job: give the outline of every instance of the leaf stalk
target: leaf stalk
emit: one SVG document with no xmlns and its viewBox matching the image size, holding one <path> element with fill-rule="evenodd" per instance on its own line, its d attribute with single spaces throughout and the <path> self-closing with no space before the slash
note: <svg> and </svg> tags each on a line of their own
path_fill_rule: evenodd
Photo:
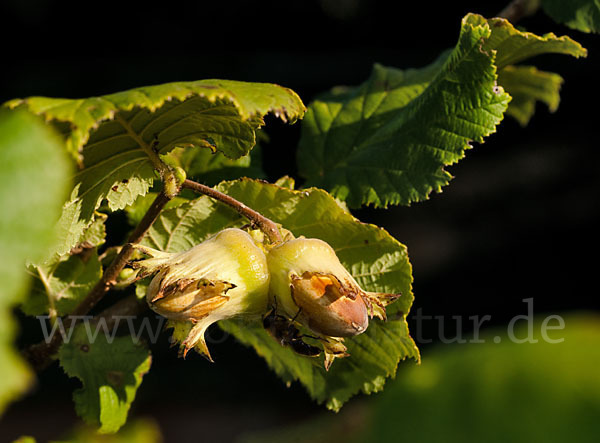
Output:
<svg viewBox="0 0 600 443">
<path fill-rule="evenodd" d="M 268 218 L 256 211 L 250 208 L 243 203 L 215 189 L 188 179 L 183 182 L 182 187 L 193 190 L 201 194 L 206 195 L 214 199 L 226 204 L 234 209 L 241 215 L 246 218 L 266 235 L 270 242 L 274 244 L 282 242 L 282 237 L 277 224 Z"/>
</svg>

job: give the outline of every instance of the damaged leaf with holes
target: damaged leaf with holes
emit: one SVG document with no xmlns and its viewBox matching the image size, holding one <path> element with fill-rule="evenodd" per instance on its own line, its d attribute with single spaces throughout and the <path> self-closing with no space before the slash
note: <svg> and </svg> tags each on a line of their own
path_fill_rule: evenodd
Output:
<svg viewBox="0 0 600 443">
<path fill-rule="evenodd" d="M 264 125 L 264 116 L 272 114 L 286 122 L 293 123 L 304 115 L 304 105 L 295 92 L 279 85 L 221 80 L 202 80 L 193 82 L 180 82 L 140 88 L 104 96 L 81 99 L 64 99 L 37 97 L 12 100 L 3 105 L 12 109 L 22 108 L 41 116 L 64 135 L 67 150 L 80 166 L 71 195 L 64 207 L 58 224 L 59 232 L 52 252 L 57 255 L 63 255 L 80 242 L 83 231 L 95 220 L 95 212 L 105 200 L 109 211 L 123 209 L 148 192 L 156 178 L 153 165 L 147 153 L 150 148 L 162 156 L 175 148 L 198 149 L 210 149 L 232 159 L 237 159 L 248 154 L 256 142 L 256 131 Z"/>
<path fill-rule="evenodd" d="M 61 366 L 69 376 L 78 378 L 83 386 L 74 392 L 73 397 L 78 415 L 89 424 L 97 426 L 100 433 L 114 433 L 126 422 L 129 409 L 144 375 L 149 371 L 151 363 L 150 353 L 142 344 L 133 342 L 131 337 L 111 337 L 101 331 L 93 338 L 93 332 L 96 325 L 86 323 L 76 328 L 72 337 L 61 346 L 58 355 Z"/>
</svg>

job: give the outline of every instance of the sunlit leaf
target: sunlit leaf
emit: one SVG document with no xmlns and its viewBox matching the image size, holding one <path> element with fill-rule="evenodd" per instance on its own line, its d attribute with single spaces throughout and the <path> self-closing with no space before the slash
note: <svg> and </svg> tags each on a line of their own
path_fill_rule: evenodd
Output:
<svg viewBox="0 0 600 443">
<path fill-rule="evenodd" d="M 366 333 L 345 341 L 351 357 L 336 360 L 329 372 L 324 371 L 322 363 L 296 354 L 288 348 L 282 347 L 265 332 L 259 318 L 252 322 L 220 321 L 221 327 L 236 336 L 242 343 L 252 346 L 286 382 L 299 381 L 305 386 L 311 396 L 319 402 L 325 402 L 329 408 L 337 410 L 352 396 L 359 392 L 371 393 L 382 389 L 386 378 L 394 375 L 399 361 L 408 358 L 419 360 L 419 353 L 408 332 L 406 317 L 413 301 L 411 268 L 405 247 L 380 228 L 359 222 L 324 191 L 316 189 L 297 191 L 258 181 L 244 179 L 219 185 L 219 189 L 281 224 L 296 235 L 323 239 L 333 247 L 341 261 L 365 290 L 402 294 L 399 300 L 388 308 L 389 320 L 385 323 L 373 319 Z M 204 196 L 164 212 L 153 226 L 144 241 L 146 245 L 164 251 L 175 252 L 187 250 L 210 235 L 226 227 L 241 226 L 248 222 L 231 209 Z"/>
<path fill-rule="evenodd" d="M 493 54 L 482 52 L 481 43 L 492 34 L 487 24 L 474 26 L 463 20 L 459 41 L 453 51 L 426 68 L 403 71 L 376 65 L 370 78 L 361 86 L 342 94 L 334 94 L 312 103 L 303 124 L 298 159 L 300 173 L 308 179 L 307 185 L 323 187 L 354 208 L 367 203 L 381 208 L 391 204 L 405 204 L 426 199 L 432 191 L 439 191 L 452 177 L 442 167 L 455 163 L 464 156 L 472 141 L 483 142 L 483 137 L 492 133 L 502 118 L 510 97 L 496 85 L 496 72 Z"/>
<path fill-rule="evenodd" d="M 497 18 L 486 19 L 478 14 L 469 14 L 463 19 L 463 23 L 467 23 L 473 26 L 488 26 L 492 33 L 483 41 L 482 50 L 487 51 L 492 50 L 496 52 L 495 64 L 499 70 L 505 67 L 541 54 L 557 54 L 570 55 L 577 58 L 587 56 L 587 51 L 579 43 L 567 36 L 557 36 L 553 33 L 549 33 L 539 36 L 530 32 L 526 32 L 516 29 L 507 19 Z"/>
<path fill-rule="evenodd" d="M 137 197 L 148 192 L 156 176 L 147 152 L 151 149 L 163 155 L 177 147 L 198 149 L 207 148 L 234 159 L 247 155 L 256 142 L 256 130 L 264 124 L 263 117 L 271 113 L 285 121 L 293 122 L 304 115 L 304 106 L 295 92 L 277 85 L 217 80 L 202 81 L 172 83 L 135 89 L 105 96 L 82 99 L 61 99 L 38 97 L 12 100 L 5 105 L 11 108 L 25 108 L 44 117 L 49 124 L 53 124 L 64 134 L 68 151 L 78 160 L 81 168 L 75 177 L 75 186 L 59 222 L 59 233 L 55 248 L 56 255 L 63 255 L 79 242 L 83 231 L 93 221 L 96 210 L 105 199 L 110 211 L 121 209 L 133 203 Z"/>
<path fill-rule="evenodd" d="M 558 37 L 550 33 L 542 36 L 520 31 L 504 19 L 487 19 L 475 14 L 469 14 L 463 19 L 459 40 L 455 48 L 425 68 L 414 70 L 400 70 L 376 65 L 369 79 L 357 88 L 337 89 L 312 103 L 303 124 L 298 159 L 300 174 L 308 179 L 306 185 L 323 187 L 353 208 L 364 204 L 385 207 L 390 204 L 407 204 L 427 199 L 432 191 L 440 191 L 452 177 L 444 168 L 462 159 L 472 142 L 483 143 L 484 137 L 494 132 L 506 110 L 525 125 L 533 113 L 536 100 L 545 101 L 553 111 L 558 103 L 559 77 L 555 74 L 517 67 L 511 65 L 539 54 L 552 53 L 565 54 L 577 57 L 585 56 L 587 51 L 567 36 Z M 514 93 L 514 105 L 509 106 L 510 94 Z"/>
<path fill-rule="evenodd" d="M 498 69 L 498 83 L 508 92 L 512 99 L 506 112 L 525 127 L 535 112 L 535 105 L 537 101 L 544 102 L 552 113 L 557 110 L 560 99 L 559 91 L 563 80 L 558 74 L 541 71 L 532 66 L 514 66 L 513 64 L 537 55 L 550 53 L 568 55 L 578 58 L 587 56 L 587 52 L 579 43 L 566 36 L 557 36 L 551 33 L 539 36 L 532 33 L 519 30 L 506 20 L 499 18 L 485 19 L 477 14 L 469 14 L 466 20 L 475 25 L 486 23 L 491 27 L 492 33 L 483 46 L 485 51 L 496 51 L 496 65 Z"/>
</svg>

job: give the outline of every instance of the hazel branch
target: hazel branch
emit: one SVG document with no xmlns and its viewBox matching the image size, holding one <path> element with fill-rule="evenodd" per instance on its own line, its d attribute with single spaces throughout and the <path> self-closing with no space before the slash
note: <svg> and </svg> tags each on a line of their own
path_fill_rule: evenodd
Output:
<svg viewBox="0 0 600 443">
<path fill-rule="evenodd" d="M 506 19 L 513 24 L 517 22 L 522 19 L 534 14 L 539 9 L 540 5 L 540 0 L 512 0 L 504 9 L 497 14 L 497 16 Z"/>
<path fill-rule="evenodd" d="M 234 209 L 241 215 L 251 221 L 251 223 L 257 227 L 267 236 L 271 243 L 277 243 L 282 241 L 282 237 L 280 232 L 276 223 L 232 197 L 227 195 L 208 186 L 187 179 L 183 182 L 182 187 L 193 190 L 201 194 L 206 195 L 214 199 L 226 204 Z"/>
<path fill-rule="evenodd" d="M 140 222 L 130 236 L 127 243 L 121 250 L 110 265 L 105 271 L 102 277 L 89 293 L 74 310 L 70 315 L 73 316 L 82 316 L 87 314 L 116 283 L 117 278 L 119 274 L 131 257 L 134 251 L 133 244 L 139 243 L 157 218 L 166 204 L 170 201 L 172 197 L 163 191 L 156 198 Z M 44 341 L 31 346 L 24 352 L 25 356 L 36 370 L 42 370 L 46 368 L 51 360 L 51 358 L 58 350 L 63 340 L 62 334 L 55 334 L 49 342 Z"/>
</svg>

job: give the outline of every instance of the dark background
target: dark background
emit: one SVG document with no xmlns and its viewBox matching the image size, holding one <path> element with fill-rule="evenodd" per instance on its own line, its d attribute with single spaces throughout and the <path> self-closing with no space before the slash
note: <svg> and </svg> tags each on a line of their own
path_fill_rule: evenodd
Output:
<svg viewBox="0 0 600 443">
<path fill-rule="evenodd" d="M 469 11 L 492 17 L 501 10 L 507 2 L 393 2 L 358 0 L 289 1 L 141 2 L 64 2 L 4 0 L 0 7 L 2 58 L 0 101 L 34 95 L 79 98 L 164 82 L 219 78 L 277 83 L 294 89 L 308 105 L 315 95 L 337 85 L 357 85 L 366 79 L 374 62 L 399 68 L 422 67 L 456 42 L 462 17 Z M 469 315 L 492 315 L 486 326 L 505 326 L 514 315 L 527 313 L 523 299 L 533 297 L 536 315 L 600 309 L 596 290 L 598 198 L 597 82 L 600 77 L 597 36 L 583 34 L 558 25 L 541 13 L 518 24 L 536 33 L 568 34 L 590 50 L 587 60 L 557 55 L 540 56 L 533 61 L 539 68 L 557 72 L 565 78 L 559 110 L 553 115 L 540 105 L 530 125 L 524 129 L 508 117 L 483 146 L 476 145 L 462 162 L 447 169 L 456 177 L 443 192 L 411 207 L 354 211 L 360 219 L 383 226 L 408 247 L 415 277 L 413 314 L 444 316 L 447 338 L 456 335 L 456 325 L 449 318 L 457 314 L 465 319 L 461 327 L 466 334 L 473 328 L 465 321 Z M 212 365 L 195 355 L 184 362 L 167 345 L 165 333 L 160 343 L 153 348 L 153 369 L 145 378 L 132 409 L 131 416 L 151 416 L 158 421 L 167 441 L 229 441 L 246 431 L 283 425 L 324 411 L 313 403 L 300 385 L 286 388 L 259 357 L 230 338 L 210 347 L 216 363 Z M 59 437 L 77 421 L 70 396 L 78 382 L 68 379 L 56 364 L 40 376 L 39 384 L 25 399 L 11 406 L 0 422 L 0 441 L 8 441 L 27 432 L 42 440 Z M 285 174 L 296 176 L 295 156 L 301 124 L 290 127 L 270 118 L 265 129 L 271 139 L 263 150 L 266 173 L 271 181 Z M 438 322 L 426 320 L 418 332 L 412 318 L 414 335 L 439 343 Z M 36 324 L 25 322 L 20 342 L 29 343 Z M 423 359 L 432 345 L 422 343 Z"/>
</svg>

